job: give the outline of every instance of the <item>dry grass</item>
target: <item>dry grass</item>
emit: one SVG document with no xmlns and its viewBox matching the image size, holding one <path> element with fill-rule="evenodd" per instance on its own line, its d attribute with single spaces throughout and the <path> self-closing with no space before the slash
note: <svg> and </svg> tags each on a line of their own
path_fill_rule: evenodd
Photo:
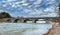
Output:
<svg viewBox="0 0 60 35">
<path fill-rule="evenodd" d="M 7 22 L 3 19 L 0 19 L 0 23 L 3 22 Z"/>
</svg>

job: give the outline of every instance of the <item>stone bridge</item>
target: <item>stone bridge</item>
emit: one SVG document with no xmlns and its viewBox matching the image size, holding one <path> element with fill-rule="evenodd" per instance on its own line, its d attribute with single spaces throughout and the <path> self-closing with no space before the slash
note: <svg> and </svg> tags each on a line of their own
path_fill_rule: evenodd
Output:
<svg viewBox="0 0 60 35">
<path fill-rule="evenodd" d="M 0 23 L 1 21 L 4 22 L 15 23 L 25 23 L 29 22 L 36 23 L 38 21 L 44 21 L 49 22 L 50 21 L 55 22 L 59 22 L 59 20 L 60 18 L 19 18 L 15 19 L 11 18 L 2 18 L 4 19 L 0 19 Z"/>
</svg>

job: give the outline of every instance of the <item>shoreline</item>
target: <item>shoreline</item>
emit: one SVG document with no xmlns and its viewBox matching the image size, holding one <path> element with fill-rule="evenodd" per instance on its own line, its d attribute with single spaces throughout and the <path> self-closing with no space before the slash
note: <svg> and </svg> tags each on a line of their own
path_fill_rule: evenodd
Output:
<svg viewBox="0 0 60 35">
<path fill-rule="evenodd" d="M 57 23 L 48 31 L 49 32 L 42 35 L 60 35 L 60 31 L 59 33 L 60 29 L 60 27 L 59 23 Z"/>
</svg>

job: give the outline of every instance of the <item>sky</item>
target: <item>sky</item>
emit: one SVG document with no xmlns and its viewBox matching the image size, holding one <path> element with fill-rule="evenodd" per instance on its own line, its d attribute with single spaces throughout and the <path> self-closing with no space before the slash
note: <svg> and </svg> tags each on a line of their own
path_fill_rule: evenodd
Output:
<svg viewBox="0 0 60 35">
<path fill-rule="evenodd" d="M 9 13 L 12 17 L 22 17 L 20 16 L 27 17 L 58 17 L 58 4 L 60 1 L 58 0 L 0 0 L 0 12 L 4 12 L 4 11 Z"/>
</svg>

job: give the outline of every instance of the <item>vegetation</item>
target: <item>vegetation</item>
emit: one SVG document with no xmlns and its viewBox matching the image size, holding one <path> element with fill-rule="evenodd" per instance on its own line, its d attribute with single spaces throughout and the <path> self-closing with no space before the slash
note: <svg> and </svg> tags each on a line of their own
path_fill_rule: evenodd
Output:
<svg viewBox="0 0 60 35">
<path fill-rule="evenodd" d="M 0 18 L 11 18 L 10 14 L 9 14 L 5 12 L 1 12 L 0 14 Z"/>
</svg>

